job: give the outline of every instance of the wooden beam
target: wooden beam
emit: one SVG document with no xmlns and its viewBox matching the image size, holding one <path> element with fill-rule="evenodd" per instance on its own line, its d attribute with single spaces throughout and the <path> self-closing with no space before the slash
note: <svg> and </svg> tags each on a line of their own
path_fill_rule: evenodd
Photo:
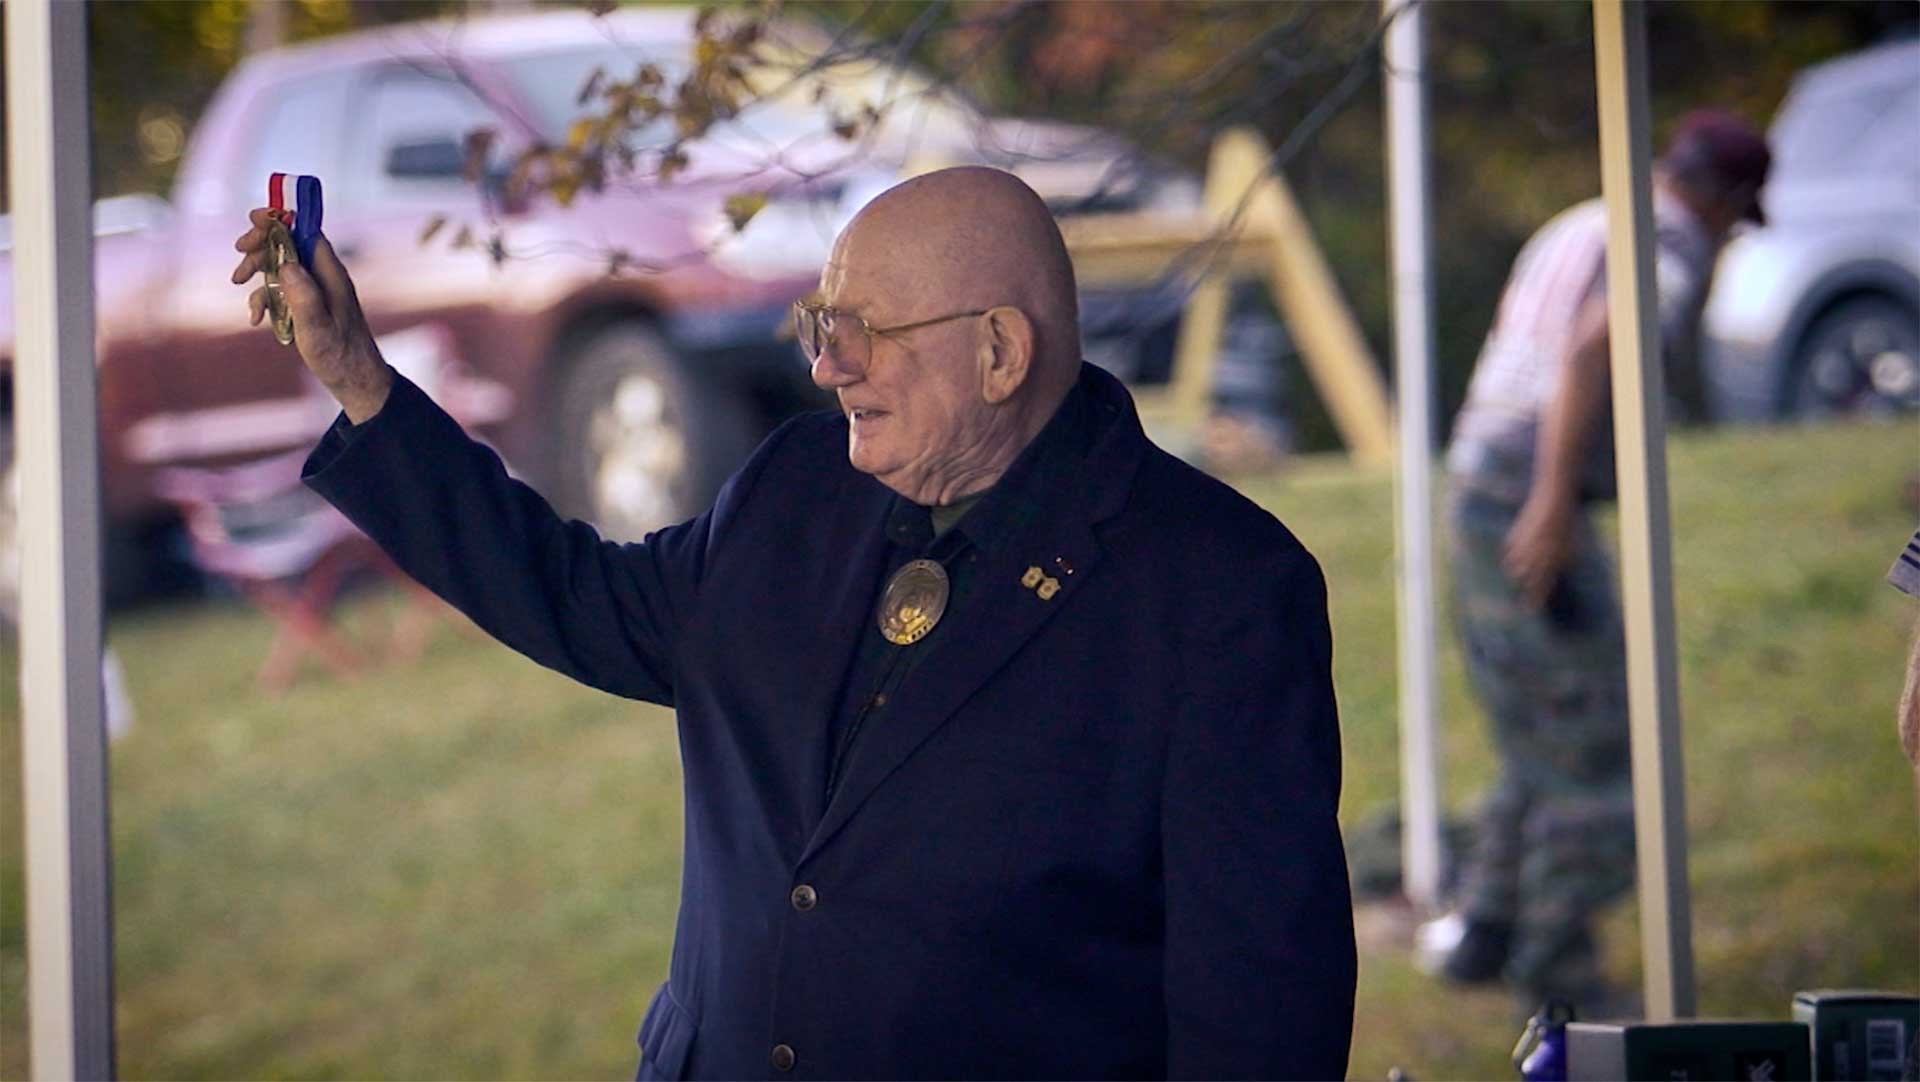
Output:
<svg viewBox="0 0 1920 1082">
<path fill-rule="evenodd" d="M 1265 278 L 1313 381 L 1352 455 L 1371 466 L 1392 463 L 1393 428 L 1381 373 L 1305 219 L 1283 177 L 1268 170 L 1270 154 L 1257 134 L 1235 129 L 1217 138 L 1209 163 L 1203 214 L 1186 218 L 1136 214 L 1090 216 L 1061 223 L 1082 286 L 1148 283 L 1180 268 L 1199 274 L 1176 348 L 1174 378 L 1164 395 L 1143 395 L 1142 410 L 1195 426 L 1206 417 L 1231 280 L 1252 275 Z M 1244 212 L 1233 222 L 1233 212 L 1244 204 Z"/>
<path fill-rule="evenodd" d="M 1283 175 L 1270 171 L 1252 194 L 1247 211 L 1248 227 L 1272 238 L 1271 265 L 1267 278 L 1274 298 L 1315 385 L 1354 457 L 1364 464 L 1386 466 L 1393 462 L 1393 429 L 1381 372 Z M 1260 162 L 1264 170 L 1267 150 L 1251 132 L 1231 131 L 1222 135 L 1223 151 Z"/>
<path fill-rule="evenodd" d="M 1676 658 L 1664 420 L 1665 397 L 1655 287 L 1645 2 L 1640 0 L 1594 0 L 1594 17 L 1603 189 L 1608 211 L 1607 275 L 1624 617 L 1625 623 L 1646 1019 L 1660 1022 L 1694 1015 L 1695 1005 L 1680 709 Z"/>
</svg>

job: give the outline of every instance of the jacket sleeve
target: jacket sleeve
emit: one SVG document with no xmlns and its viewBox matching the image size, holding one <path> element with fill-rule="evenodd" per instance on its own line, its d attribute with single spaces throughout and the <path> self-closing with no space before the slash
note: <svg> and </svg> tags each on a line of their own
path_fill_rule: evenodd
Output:
<svg viewBox="0 0 1920 1082">
<path fill-rule="evenodd" d="M 1241 615 L 1217 626 L 1230 639 L 1188 662 L 1188 704 L 1169 735 L 1161 815 L 1165 904 L 1165 987 L 1169 1078 L 1344 1078 L 1352 1029 L 1356 966 L 1351 900 L 1337 817 L 1341 764 L 1324 578 L 1313 558 L 1294 542 L 1286 554 L 1271 594 L 1254 596 Z"/>
<path fill-rule="evenodd" d="M 381 546 L 401 568 L 508 646 L 545 666 L 610 693 L 672 705 L 676 634 L 699 591 L 708 549 L 764 461 L 766 448 L 726 486 L 713 509 L 686 523 L 658 530 L 638 544 L 603 541 L 587 523 L 562 520 L 534 490 L 510 477 L 495 452 L 469 437 L 414 384 L 399 376 L 382 411 L 358 427 L 339 421 L 309 457 L 303 479 Z"/>
</svg>

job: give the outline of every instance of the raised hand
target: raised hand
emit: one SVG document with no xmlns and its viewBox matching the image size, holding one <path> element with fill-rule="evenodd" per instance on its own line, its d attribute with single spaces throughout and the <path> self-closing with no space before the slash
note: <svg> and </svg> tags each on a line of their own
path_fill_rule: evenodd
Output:
<svg viewBox="0 0 1920 1082">
<path fill-rule="evenodd" d="M 304 363 L 355 424 L 362 423 L 379 411 L 391 387 L 393 375 L 381 356 L 364 317 L 351 278 L 323 233 L 314 245 L 312 274 L 297 261 L 283 262 L 277 274 L 295 329 L 294 343 Z M 235 241 L 235 249 L 243 254 L 231 277 L 234 284 L 245 284 L 261 271 L 264 264 L 268 231 L 274 212 L 264 207 L 249 211 L 250 228 Z M 249 294 L 250 324 L 258 326 L 267 310 L 267 288 L 263 283 Z"/>
</svg>

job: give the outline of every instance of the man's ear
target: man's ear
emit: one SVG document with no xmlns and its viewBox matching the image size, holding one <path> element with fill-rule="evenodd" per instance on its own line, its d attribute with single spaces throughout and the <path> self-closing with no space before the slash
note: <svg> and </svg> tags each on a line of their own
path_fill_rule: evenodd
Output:
<svg viewBox="0 0 1920 1082">
<path fill-rule="evenodd" d="M 983 397 L 989 404 L 999 404 L 1011 398 L 1026 381 L 1031 367 L 1035 345 L 1035 328 L 1025 312 L 1011 306 L 1000 306 L 991 309 L 985 314 L 978 346 L 978 358 L 981 368 Z"/>
</svg>

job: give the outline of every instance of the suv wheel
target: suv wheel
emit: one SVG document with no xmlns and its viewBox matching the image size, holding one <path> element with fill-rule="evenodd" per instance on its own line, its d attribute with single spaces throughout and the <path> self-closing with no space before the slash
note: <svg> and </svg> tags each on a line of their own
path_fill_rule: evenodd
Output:
<svg viewBox="0 0 1920 1082">
<path fill-rule="evenodd" d="M 556 452 L 555 504 L 562 514 L 589 520 L 610 540 L 637 540 L 653 529 L 689 518 L 704 509 L 728 474 L 746 457 L 749 436 L 743 407 L 714 382 L 694 378 L 651 330 L 639 325 L 619 325 L 595 334 L 573 355 L 555 399 L 555 432 L 562 441 Z"/>
<path fill-rule="evenodd" d="M 1795 356 L 1790 397 L 1790 416 L 1807 419 L 1920 408 L 1920 319 L 1912 309 L 1889 297 L 1869 295 L 1845 299 L 1821 315 L 1806 333 Z"/>
</svg>

